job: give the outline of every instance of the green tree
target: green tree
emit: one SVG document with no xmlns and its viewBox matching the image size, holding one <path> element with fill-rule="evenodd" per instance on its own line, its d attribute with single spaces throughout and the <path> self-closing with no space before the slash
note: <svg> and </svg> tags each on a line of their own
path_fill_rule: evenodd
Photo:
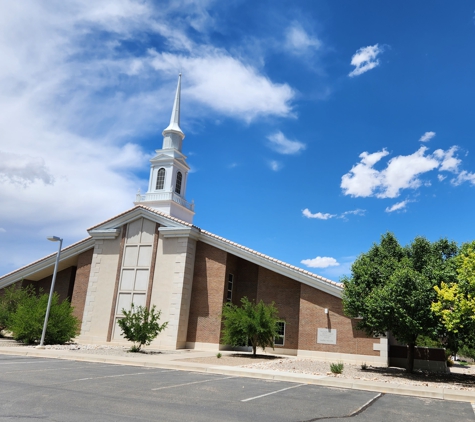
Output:
<svg viewBox="0 0 475 422">
<path fill-rule="evenodd" d="M 167 327 L 168 323 L 167 321 L 160 325 L 158 321 L 159 321 L 161 315 L 161 311 L 156 312 L 155 304 L 150 310 L 142 306 L 135 307 L 133 303 L 130 311 L 123 309 L 122 310 L 124 317 L 119 320 L 118 323 L 126 339 L 134 343 L 131 349 L 134 352 L 139 352 L 143 345 L 148 345 Z"/>
<path fill-rule="evenodd" d="M 34 290 L 32 286 L 30 286 L 23 288 L 17 284 L 16 284 L 4 289 L 0 298 L 0 332 L 3 330 L 10 330 L 11 320 L 12 315 L 15 313 L 20 303 L 21 303 L 28 297 L 34 295 Z"/>
<path fill-rule="evenodd" d="M 48 300 L 48 294 L 43 294 L 39 296 L 31 295 L 26 297 L 19 303 L 17 308 L 11 319 L 11 326 L 9 327 L 13 333 L 16 340 L 29 344 L 40 342 Z M 48 320 L 44 344 L 63 344 L 74 338 L 79 333 L 79 320 L 72 314 L 73 309 L 67 300 L 59 303 L 59 295 L 55 292 L 52 298 L 50 313 Z"/>
<path fill-rule="evenodd" d="M 446 280 L 439 286 L 434 287 L 437 294 L 436 300 L 432 305 L 433 312 L 440 318 L 443 325 L 451 336 L 457 338 L 457 343 L 452 353 L 457 353 L 457 349 L 464 346 L 475 347 L 475 241 L 469 243 L 464 243 L 461 248 L 459 254 L 455 259 L 457 267 L 457 281 L 452 281 Z"/>
<path fill-rule="evenodd" d="M 384 335 L 389 330 L 399 342 L 408 345 L 407 371 L 412 373 L 414 362 L 414 349 L 419 335 L 438 338 L 440 325 L 436 316 L 431 310 L 431 305 L 437 296 L 434 287 L 448 280 L 455 280 L 456 276 L 454 256 L 458 253 L 457 244 L 444 239 L 432 243 L 422 237 L 416 237 L 410 245 L 402 247 L 393 234 L 387 233 L 382 236 L 380 244 L 374 244 L 368 252 L 359 256 L 352 266 L 352 275 L 342 279 L 344 285 L 343 304 L 345 312 L 348 316 L 361 318 L 358 327 L 370 335 Z"/>
<path fill-rule="evenodd" d="M 236 346 L 249 343 L 252 345 L 253 356 L 256 356 L 257 346 L 264 349 L 268 346 L 274 347 L 274 340 L 277 334 L 277 322 L 279 322 L 278 311 L 273 302 L 267 306 L 262 300 L 258 303 L 250 302 L 246 296 L 241 299 L 241 306 L 239 307 L 230 303 L 226 303 L 223 309 L 223 326 L 221 343 Z"/>
</svg>

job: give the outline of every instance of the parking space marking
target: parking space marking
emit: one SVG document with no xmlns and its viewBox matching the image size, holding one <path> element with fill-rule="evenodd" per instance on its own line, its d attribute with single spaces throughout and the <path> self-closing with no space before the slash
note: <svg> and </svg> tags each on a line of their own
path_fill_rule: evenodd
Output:
<svg viewBox="0 0 475 422">
<path fill-rule="evenodd" d="M 45 360 L 41 361 L 35 361 L 21 362 L 17 361 L 13 362 L 4 362 L 0 363 L 0 365 L 5 365 L 22 364 L 28 364 L 43 363 L 52 362 L 49 360 Z"/>
<path fill-rule="evenodd" d="M 216 378 L 198 381 L 186 383 L 175 385 L 159 387 L 151 389 L 153 391 L 165 389 L 178 387 L 196 384 L 209 382 L 214 381 L 218 381 L 227 379 L 236 378 L 237 377 L 231 376 L 230 377 Z"/>
<path fill-rule="evenodd" d="M 247 402 L 253 400 L 271 395 L 276 394 L 280 392 L 295 388 L 297 388 L 308 384 L 298 384 L 300 385 L 296 385 L 282 389 L 272 392 L 249 398 L 240 401 L 243 402 Z"/>
<path fill-rule="evenodd" d="M 34 372 L 38 372 L 55 371 L 69 369 L 77 369 L 90 368 L 89 364 L 88 366 L 83 366 L 71 368 L 71 366 L 65 367 L 60 367 L 50 368 L 31 370 L 17 370 L 6 372 L 2 372 L 2 374 L 17 374 L 22 372 L 26 372 L 30 373 Z M 106 367 L 110 365 L 108 365 L 103 365 L 100 367 Z"/>
<path fill-rule="evenodd" d="M 131 376 L 148 374 L 151 372 L 139 372 L 141 373 L 122 374 L 112 375 L 96 377 L 90 377 L 78 379 L 75 379 L 68 382 L 92 380 L 110 378 L 115 378 L 120 377 Z"/>
<path fill-rule="evenodd" d="M 470 403 L 472 404 L 472 408 L 474 412 L 475 415 L 475 402 Z"/>
</svg>

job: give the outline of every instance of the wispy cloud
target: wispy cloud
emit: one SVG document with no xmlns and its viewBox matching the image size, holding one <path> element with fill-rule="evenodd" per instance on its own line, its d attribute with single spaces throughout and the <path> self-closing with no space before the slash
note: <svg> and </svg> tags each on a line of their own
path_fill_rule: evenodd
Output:
<svg viewBox="0 0 475 422">
<path fill-rule="evenodd" d="M 25 187 L 36 181 L 40 181 L 47 185 L 50 185 L 54 183 L 54 178 L 45 164 L 45 160 L 41 157 L 31 157 L 31 156 L 8 153 L 0 151 L 0 180 L 11 183 L 21 185 Z"/>
<path fill-rule="evenodd" d="M 282 163 L 279 162 L 275 160 L 270 160 L 268 163 L 271 170 L 276 171 L 276 172 L 282 169 L 283 167 Z"/>
<path fill-rule="evenodd" d="M 311 213 L 309 209 L 307 208 L 303 210 L 302 213 L 305 217 L 312 219 L 318 219 L 325 220 L 330 219 L 336 217 L 336 215 L 335 214 L 323 213 L 319 212 L 315 213 Z"/>
<path fill-rule="evenodd" d="M 365 214 L 365 210 L 359 209 L 348 211 L 346 211 L 340 214 L 320 213 L 322 212 L 313 213 L 307 208 L 302 211 L 302 215 L 306 217 L 306 218 L 315 219 L 326 220 L 334 218 L 346 218 L 346 216 L 351 215 L 363 215 Z"/>
<path fill-rule="evenodd" d="M 429 141 L 436 136 L 436 133 L 431 131 L 424 133 L 419 140 L 421 142 L 427 142 Z"/>
<path fill-rule="evenodd" d="M 301 263 L 308 267 L 313 268 L 324 268 L 334 266 L 338 266 L 340 265 L 336 259 L 332 257 L 322 257 L 318 256 L 312 259 L 305 259 L 301 261 Z"/>
<path fill-rule="evenodd" d="M 348 77 L 352 77 L 360 75 L 378 66 L 380 61 L 376 57 L 385 50 L 381 47 L 379 47 L 379 44 L 376 44 L 372 46 L 363 47 L 356 51 L 351 60 L 351 65 L 355 66 L 355 69 L 349 73 Z"/>
<path fill-rule="evenodd" d="M 385 212 L 390 213 L 396 211 L 398 211 L 405 210 L 405 209 L 407 205 L 410 201 L 408 200 L 404 200 L 406 201 L 402 201 L 395 204 L 390 207 L 385 208 Z"/>
<path fill-rule="evenodd" d="M 0 233 L 5 233 L 6 231 L 4 228 L 0 227 Z"/>
<path fill-rule="evenodd" d="M 456 186 L 461 184 L 464 182 L 468 182 L 475 186 L 475 173 L 465 171 L 461 171 L 456 178 L 452 180 L 452 184 L 456 185 Z"/>
<path fill-rule="evenodd" d="M 298 141 L 292 140 L 287 139 L 281 131 L 275 133 L 266 137 L 269 141 L 269 145 L 272 149 L 281 154 L 287 155 L 291 155 L 296 154 L 306 149 L 306 145 L 303 143 Z"/>
<path fill-rule="evenodd" d="M 316 37 L 310 35 L 298 22 L 294 22 L 285 30 L 285 46 L 286 50 L 293 54 L 301 55 L 308 54 L 320 49 L 323 43 Z"/>
<path fill-rule="evenodd" d="M 397 198 L 404 189 L 416 189 L 424 185 L 430 185 L 430 182 L 421 180 L 420 176 L 435 169 L 454 173 L 458 173 L 461 160 L 454 155 L 459 149 L 455 146 L 445 151 L 440 149 L 431 154 L 427 154 L 427 147 L 422 146 L 415 153 L 406 156 L 402 155 L 392 158 L 388 163 L 385 169 L 381 170 L 374 169 L 374 165 L 389 154 L 386 149 L 370 154 L 364 151 L 360 156 L 361 160 L 346 174 L 342 176 L 341 187 L 345 195 L 357 197 L 367 197 L 374 196 L 380 198 Z"/>
</svg>

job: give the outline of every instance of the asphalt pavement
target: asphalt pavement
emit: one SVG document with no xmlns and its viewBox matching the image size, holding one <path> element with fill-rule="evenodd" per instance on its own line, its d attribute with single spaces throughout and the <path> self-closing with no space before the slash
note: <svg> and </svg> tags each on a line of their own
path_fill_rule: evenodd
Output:
<svg viewBox="0 0 475 422">
<path fill-rule="evenodd" d="M 102 363 L 86 361 L 75 355 L 75 360 L 45 357 L 46 351 L 33 351 L 45 354 L 38 357 L 7 354 L 0 354 L 0 420 L 30 421 L 34 419 L 69 422 L 98 420 L 103 421 L 212 421 L 315 421 L 331 419 L 336 422 L 345 420 L 394 422 L 407 421 L 429 422 L 456 421 L 475 421 L 475 414 L 470 402 L 444 400 L 418 397 L 311 384 L 302 379 L 289 380 L 266 377 L 241 376 L 237 368 L 233 368 L 237 373 L 229 374 L 206 371 L 201 367 L 189 370 L 176 360 L 177 354 L 172 354 L 161 360 L 160 367 L 133 360 L 134 365 L 118 362 L 112 365 L 107 358 L 95 355 L 87 355 L 91 359 L 102 359 Z"/>
</svg>

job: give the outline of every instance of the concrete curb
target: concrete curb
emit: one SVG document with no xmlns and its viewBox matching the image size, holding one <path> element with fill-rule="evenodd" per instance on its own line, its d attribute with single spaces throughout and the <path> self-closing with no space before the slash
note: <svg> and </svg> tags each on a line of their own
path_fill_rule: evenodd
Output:
<svg viewBox="0 0 475 422">
<path fill-rule="evenodd" d="M 245 377 L 280 381 L 310 384 L 336 388 L 360 390 L 437 399 L 475 403 L 475 393 L 467 391 L 417 386 L 403 386 L 380 382 L 346 379 L 325 376 L 321 376 L 245 368 L 202 364 L 177 361 L 177 355 L 164 355 L 159 357 L 153 356 L 145 359 L 109 356 L 104 355 L 77 354 L 73 356 L 63 351 L 53 350 L 44 350 L 13 348 L 0 348 L 0 354 L 9 355 L 36 357 L 77 361 L 146 367 L 179 370 L 241 377 Z"/>
</svg>

